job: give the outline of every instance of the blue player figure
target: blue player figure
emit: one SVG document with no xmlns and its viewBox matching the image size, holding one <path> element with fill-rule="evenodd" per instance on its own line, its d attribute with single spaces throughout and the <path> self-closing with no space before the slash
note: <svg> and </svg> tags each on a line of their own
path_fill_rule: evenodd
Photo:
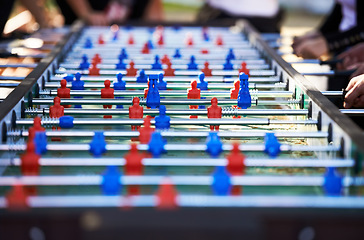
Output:
<svg viewBox="0 0 364 240">
<path fill-rule="evenodd" d="M 152 65 L 152 70 L 162 70 L 162 63 L 161 65 L 160 60 L 158 55 L 155 56 L 155 61 Z"/>
<path fill-rule="evenodd" d="M 219 137 L 217 132 L 209 132 L 209 134 L 206 140 L 206 150 L 212 157 L 217 158 L 223 150 L 222 147 L 222 143 L 220 137 Z"/>
<path fill-rule="evenodd" d="M 175 51 L 175 55 L 174 53 L 173 58 L 177 58 L 178 59 L 182 57 L 182 55 L 180 53 L 180 49 L 177 48 Z"/>
<path fill-rule="evenodd" d="M 339 175 L 337 173 L 335 168 L 333 167 L 328 167 L 324 177 L 324 180 L 323 187 L 325 191 L 326 195 L 331 196 L 340 196 L 342 192 L 343 184 L 343 178 Z"/>
<path fill-rule="evenodd" d="M 158 76 L 159 81 L 158 84 L 158 89 L 161 90 L 167 90 L 167 84 L 164 80 L 163 81 L 164 77 L 163 73 L 160 73 Z"/>
<path fill-rule="evenodd" d="M 154 47 L 152 40 L 148 40 L 147 45 L 148 43 L 148 48 L 151 49 L 155 48 Z M 154 30 L 153 29 L 153 31 L 154 31 Z"/>
<path fill-rule="evenodd" d="M 117 82 L 114 82 L 114 90 L 126 90 L 126 82 L 122 80 L 123 76 L 121 73 L 118 73 L 117 76 Z M 123 108 L 123 105 L 117 105 L 116 108 Z M 114 97 L 117 99 L 121 99 L 124 97 Z"/>
<path fill-rule="evenodd" d="M 146 74 L 145 75 L 145 70 L 143 69 L 142 68 L 139 72 L 139 76 L 137 76 L 136 82 L 139 83 L 146 83 L 148 82 L 148 78 Z"/>
<path fill-rule="evenodd" d="M 168 130 L 170 127 L 170 117 L 166 115 L 166 107 L 163 105 L 161 105 L 159 109 L 159 115 L 155 117 L 155 125 L 156 129 L 163 130 Z"/>
<path fill-rule="evenodd" d="M 93 48 L 93 44 L 91 38 L 89 37 L 87 37 L 84 45 L 84 48 L 89 49 Z"/>
<path fill-rule="evenodd" d="M 63 78 L 68 82 L 72 82 L 73 81 L 75 76 L 72 74 L 69 74 Z"/>
<path fill-rule="evenodd" d="M 128 57 L 128 55 L 125 48 L 122 48 L 121 53 L 120 53 L 118 58 L 121 59 L 127 59 Z"/>
<path fill-rule="evenodd" d="M 190 59 L 190 63 L 188 63 L 188 70 L 198 70 L 198 66 L 195 61 L 195 57 L 193 54 Z"/>
<path fill-rule="evenodd" d="M 125 70 L 126 68 L 126 64 L 124 62 L 124 58 L 119 58 L 119 62 L 120 63 L 116 64 L 116 69 L 119 70 Z"/>
<path fill-rule="evenodd" d="M 122 176 L 117 167 L 118 166 L 107 166 L 107 168 L 103 174 L 101 175 L 103 176 L 101 186 L 102 191 L 104 195 L 108 195 L 110 196 L 115 195 L 119 195 L 122 189 L 121 180 L 120 182 L 121 176 Z"/>
<path fill-rule="evenodd" d="M 161 135 L 161 133 L 157 131 L 156 131 L 152 133 L 150 140 L 148 144 L 148 150 L 155 158 L 160 157 L 161 154 L 166 152 L 165 148 L 164 148 L 167 142 L 166 141 Z"/>
<path fill-rule="evenodd" d="M 79 69 L 82 70 L 87 70 L 89 68 L 90 64 L 88 61 L 88 58 L 86 54 L 85 53 L 82 57 L 82 60 L 79 66 Z"/>
<path fill-rule="evenodd" d="M 147 107 L 149 107 L 153 109 L 158 108 L 160 104 L 160 95 L 158 89 L 157 83 L 158 79 L 158 75 L 154 74 L 149 76 L 149 80 L 148 91 L 146 102 Z"/>
<path fill-rule="evenodd" d="M 197 83 L 197 88 L 199 88 L 201 90 L 208 90 L 208 83 L 209 82 L 205 81 L 205 75 L 203 72 L 199 74 L 199 83 Z M 203 105 L 199 105 L 198 109 L 204 109 L 207 108 Z M 201 97 L 201 99 L 206 99 L 205 97 Z"/>
<path fill-rule="evenodd" d="M 230 48 L 228 53 L 226 59 L 233 60 L 235 59 L 235 55 L 232 48 Z"/>
<path fill-rule="evenodd" d="M 274 158 L 278 156 L 281 151 L 280 147 L 281 145 L 278 140 L 274 133 L 266 133 L 264 140 L 265 142 L 265 148 L 264 152 L 270 156 L 272 158 Z"/>
<path fill-rule="evenodd" d="M 226 167 L 224 166 L 217 166 L 214 173 L 213 174 L 213 181 L 212 186 L 211 186 L 215 195 L 222 196 L 226 196 L 230 194 L 232 187 L 231 181 L 230 179 L 230 175 L 226 169 Z"/>
<path fill-rule="evenodd" d="M 84 90 L 84 81 L 81 80 L 81 73 L 77 72 L 75 75 L 75 79 L 76 80 L 72 81 L 72 85 L 71 89 L 74 90 Z M 75 108 L 82 108 L 82 106 L 80 105 L 75 105 Z M 73 98 L 82 98 L 82 96 L 76 96 Z"/>
<path fill-rule="evenodd" d="M 223 70 L 233 70 L 233 64 L 231 62 L 230 57 L 229 59 L 227 56 L 226 61 L 223 65 Z"/>
<path fill-rule="evenodd" d="M 246 109 L 250 107 L 251 107 L 251 96 L 249 90 L 248 75 L 244 73 L 241 73 L 239 79 L 240 77 L 240 88 L 238 96 L 237 103 L 238 107 L 243 108 L 241 109 Z"/>
</svg>

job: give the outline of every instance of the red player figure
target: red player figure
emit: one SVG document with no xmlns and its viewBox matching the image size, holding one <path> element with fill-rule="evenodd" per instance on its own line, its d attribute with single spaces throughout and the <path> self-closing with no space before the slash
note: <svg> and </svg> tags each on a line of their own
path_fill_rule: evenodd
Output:
<svg viewBox="0 0 364 240">
<path fill-rule="evenodd" d="M 138 97 L 134 97 L 133 100 L 133 105 L 129 107 L 129 118 L 132 119 L 138 119 L 143 118 L 143 107 L 139 105 L 140 101 Z M 138 126 L 132 125 L 131 127 L 133 131 L 136 129 L 138 129 L 139 131 L 140 126 Z"/>
<path fill-rule="evenodd" d="M 218 46 L 222 46 L 223 44 L 223 40 L 221 35 L 218 35 L 216 39 L 216 45 Z"/>
<path fill-rule="evenodd" d="M 193 42 L 192 34 L 190 33 L 188 33 L 186 37 L 186 41 L 185 41 L 187 46 L 193 46 L 194 43 Z"/>
<path fill-rule="evenodd" d="M 59 118 L 63 116 L 64 116 L 64 107 L 60 105 L 61 101 L 60 99 L 57 95 L 57 97 L 55 97 L 53 101 L 54 103 L 54 105 L 49 108 L 49 116 L 52 118 Z"/>
<path fill-rule="evenodd" d="M 230 90 L 230 99 L 237 99 L 238 97 L 238 95 L 240 87 L 240 81 L 238 80 L 236 82 L 235 80 L 234 86 L 235 87 Z"/>
<path fill-rule="evenodd" d="M 135 43 L 134 40 L 133 36 L 134 35 L 130 34 L 128 39 L 128 43 L 129 45 L 133 45 Z"/>
<path fill-rule="evenodd" d="M 191 89 L 188 89 L 187 98 L 190 99 L 200 99 L 201 96 L 200 95 L 201 90 L 197 88 L 197 81 L 193 81 L 191 84 Z M 189 108 L 192 109 L 198 109 L 198 105 L 190 105 Z M 190 118 L 196 118 L 199 116 L 190 116 Z"/>
<path fill-rule="evenodd" d="M 49 116 L 52 118 L 59 118 L 63 116 L 64 116 L 64 107 L 60 105 L 61 101 L 59 97 L 57 97 L 59 96 L 55 97 L 53 101 L 54 103 L 54 105 L 49 108 Z M 61 141 L 61 139 L 59 138 L 52 137 L 51 140 L 54 141 Z M 52 129 L 55 130 L 57 129 L 60 130 L 60 127 L 57 127 L 53 126 Z"/>
<path fill-rule="evenodd" d="M 212 71 L 213 70 L 209 69 L 209 62 L 206 61 L 204 64 L 204 68 L 201 70 L 205 75 L 206 76 L 212 76 Z"/>
<path fill-rule="evenodd" d="M 23 185 L 17 183 L 15 184 L 14 184 L 10 192 L 6 194 L 7 207 L 12 210 L 18 211 L 27 210 L 29 206 L 27 201 L 28 195 L 25 190 L 23 186 Z"/>
<path fill-rule="evenodd" d="M 201 49 L 201 54 L 208 54 L 209 53 L 208 49 Z"/>
<path fill-rule="evenodd" d="M 98 38 L 98 44 L 104 44 L 105 42 L 103 38 L 103 36 L 101 33 Z"/>
<path fill-rule="evenodd" d="M 157 44 L 160 46 L 163 46 L 164 44 L 164 39 L 163 34 L 160 34 L 159 37 Z"/>
<path fill-rule="evenodd" d="M 167 54 L 165 54 L 161 60 L 161 61 L 162 64 L 166 64 L 170 63 L 170 60 Z"/>
<path fill-rule="evenodd" d="M 167 67 L 164 71 L 164 76 L 175 76 L 175 69 L 172 68 L 172 64 L 173 63 L 169 62 L 167 63 Z"/>
<path fill-rule="evenodd" d="M 92 59 L 92 62 L 90 62 L 94 65 L 100 64 L 102 61 L 102 59 L 101 59 L 99 54 L 97 52 Z"/>
<path fill-rule="evenodd" d="M 145 43 L 141 52 L 144 54 L 149 54 L 150 53 L 148 45 L 148 43 Z"/>
<path fill-rule="evenodd" d="M 156 195 L 158 199 L 157 207 L 160 209 L 165 210 L 172 210 L 177 208 L 177 203 L 176 199 L 178 195 L 178 193 L 169 179 L 165 179 L 161 184 L 156 194 Z"/>
<path fill-rule="evenodd" d="M 33 141 L 31 139 L 29 142 L 28 140 L 26 151 L 25 153 L 21 155 L 21 171 L 23 175 L 39 175 L 40 168 L 39 161 L 40 157 L 39 155 L 35 153 L 35 146 Z"/>
<path fill-rule="evenodd" d="M 239 70 L 239 74 L 242 73 L 244 73 L 248 75 L 249 77 L 250 75 L 249 76 L 250 72 L 248 68 L 247 70 L 247 66 L 246 62 L 242 62 L 241 64 L 241 68 Z"/>
<path fill-rule="evenodd" d="M 240 81 L 238 80 L 236 82 L 235 80 L 234 86 L 235 87 L 230 90 L 230 99 L 237 99 L 238 97 L 238 95 L 240 87 Z M 237 108 L 241 109 L 238 107 L 237 106 L 237 105 L 233 105 L 232 108 Z M 233 118 L 241 118 L 241 116 L 233 116 Z"/>
<path fill-rule="evenodd" d="M 60 83 L 61 85 L 61 87 L 57 89 L 57 96 L 61 98 L 70 98 L 70 88 L 67 88 L 67 81 L 64 79 L 62 79 Z M 70 105 L 64 105 L 64 108 L 69 108 L 72 106 Z"/>
<path fill-rule="evenodd" d="M 132 143 L 131 146 L 130 150 L 124 157 L 126 163 L 124 169 L 125 175 L 143 175 L 144 169 L 143 164 L 142 166 L 142 161 L 144 157 L 144 154 L 139 153 L 136 143 Z M 131 195 L 137 195 L 141 192 L 139 186 L 133 185 L 132 185 L 128 187 L 128 194 Z"/>
<path fill-rule="evenodd" d="M 154 128 L 151 127 L 150 118 L 148 115 L 144 120 L 143 126 L 139 128 L 139 140 L 141 144 L 148 144 L 150 140 L 151 135 L 154 131 Z"/>
<path fill-rule="evenodd" d="M 105 88 L 101 89 L 101 98 L 105 98 L 112 99 L 114 98 L 114 89 L 112 88 L 110 88 L 110 80 L 105 80 L 104 83 Z M 103 105 L 103 108 L 106 109 L 111 109 L 112 107 L 112 105 Z M 112 118 L 112 116 L 110 115 L 104 115 L 104 118 Z"/>
<path fill-rule="evenodd" d="M 89 69 L 89 75 L 92 76 L 99 76 L 100 74 L 100 70 L 97 66 L 96 64 L 92 64 L 90 68 Z"/>
<path fill-rule="evenodd" d="M 227 169 L 231 175 L 236 176 L 240 176 L 244 174 L 245 174 L 245 157 L 240 151 L 239 147 L 239 143 L 233 143 L 233 149 L 232 149 L 230 154 L 226 156 L 227 160 L 228 160 Z M 233 186 L 232 190 L 232 194 L 235 195 L 240 195 L 242 192 L 242 187 L 240 186 Z"/>
<path fill-rule="evenodd" d="M 222 108 L 218 106 L 218 101 L 216 97 L 215 97 L 211 99 L 211 106 L 207 109 L 208 111 L 207 116 L 208 114 L 208 118 L 221 118 L 222 116 Z M 211 125 L 210 128 L 210 130 L 219 130 L 219 125 Z"/>
<path fill-rule="evenodd" d="M 134 69 L 135 63 L 131 60 L 129 64 L 129 68 L 127 70 L 126 76 L 136 76 L 137 74 L 137 70 L 135 67 Z"/>
<path fill-rule="evenodd" d="M 41 122 L 41 118 L 39 117 L 35 117 L 33 120 L 33 126 L 28 129 L 28 141 L 33 139 L 35 135 L 35 133 L 41 131 L 41 132 L 45 131 L 45 128 L 42 127 Z"/>
</svg>

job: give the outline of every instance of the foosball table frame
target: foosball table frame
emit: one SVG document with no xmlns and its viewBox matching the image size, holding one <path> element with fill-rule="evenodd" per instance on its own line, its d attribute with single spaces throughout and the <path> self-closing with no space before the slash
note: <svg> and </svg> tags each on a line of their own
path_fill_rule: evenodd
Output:
<svg viewBox="0 0 364 240">
<path fill-rule="evenodd" d="M 173 211 L 160 211 L 150 208 L 121 209 L 117 211 L 113 208 L 88 208 L 32 209 L 22 212 L 15 212 L 4 209 L 0 209 L 0 236 L 13 236 L 18 239 L 22 238 L 24 232 L 41 231 L 52 239 L 97 239 L 101 238 L 116 239 L 158 238 L 189 239 L 248 238 L 261 239 L 270 238 L 276 236 L 282 239 L 298 238 L 303 239 L 314 239 L 301 237 L 314 235 L 319 239 L 325 238 L 338 239 L 344 236 L 355 239 L 364 233 L 364 202 L 350 207 L 327 206 L 323 207 L 292 207 L 289 203 L 278 206 L 256 207 L 252 206 L 240 207 L 197 207 L 183 208 Z M 317 127 L 318 131 L 328 132 L 328 138 L 320 141 L 326 141 L 330 144 L 340 146 L 340 154 L 342 158 L 350 158 L 355 160 L 355 166 L 344 174 L 351 176 L 362 176 L 362 160 L 364 156 L 364 135 L 359 127 L 355 125 L 349 117 L 344 114 L 307 80 L 297 72 L 263 41 L 258 33 L 246 21 L 238 21 L 234 28 L 246 35 L 252 46 L 256 48 L 279 77 L 282 82 L 287 83 L 287 90 L 294 92 L 294 98 L 301 101 L 301 108 L 309 109 L 309 116 L 318 122 Z M 7 131 L 16 128 L 16 119 L 23 118 L 25 109 L 32 106 L 32 99 L 39 97 L 39 92 L 49 80 L 81 34 L 86 27 L 82 22 L 78 22 L 71 27 L 69 32 L 63 40 L 59 42 L 52 52 L 38 64 L 36 68 L 20 83 L 0 105 L 0 134 L 2 143 L 8 143 Z M 360 187 L 348 187 L 345 191 L 360 194 Z"/>
</svg>

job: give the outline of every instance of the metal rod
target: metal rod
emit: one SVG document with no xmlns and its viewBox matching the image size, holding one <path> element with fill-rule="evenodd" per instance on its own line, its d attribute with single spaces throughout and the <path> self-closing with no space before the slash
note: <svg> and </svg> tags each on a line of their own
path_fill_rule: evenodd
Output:
<svg viewBox="0 0 364 240">
<path fill-rule="evenodd" d="M 364 114 L 364 109 L 340 109 L 341 112 L 347 115 L 352 116 L 363 116 Z"/>
<path fill-rule="evenodd" d="M 293 98 L 293 92 L 289 91 L 273 91 L 253 90 L 253 89 L 249 91 L 253 97 L 286 98 Z M 70 96 L 101 96 L 101 90 L 70 90 Z M 114 96 L 119 97 L 136 97 L 134 96 L 144 97 L 145 93 L 144 91 L 132 91 L 114 90 Z M 230 98 L 230 91 L 201 91 L 201 97 L 221 97 Z M 187 90 L 182 91 L 178 90 L 170 91 L 160 90 L 159 92 L 160 96 L 165 97 L 187 97 Z M 39 93 L 42 96 L 46 95 L 49 96 L 57 96 L 57 90 L 46 90 Z"/>
<path fill-rule="evenodd" d="M 259 125 L 282 124 L 293 124 L 316 125 L 318 120 L 272 120 L 268 118 L 250 119 L 215 119 L 211 118 L 205 119 L 178 119 L 171 119 L 170 122 L 171 125 Z M 77 126 L 78 125 L 92 126 L 93 125 L 106 125 L 104 126 L 113 125 L 143 125 L 143 119 L 110 119 L 88 118 L 86 119 L 78 118 L 73 119 L 73 124 Z M 59 119 L 51 118 L 42 118 L 42 125 L 59 125 Z M 33 124 L 33 119 L 17 119 L 16 122 L 17 125 L 26 125 L 28 126 Z M 155 125 L 155 120 L 151 119 L 151 124 Z"/>
<path fill-rule="evenodd" d="M 88 98 L 80 99 L 74 98 L 68 99 L 64 98 L 60 100 L 62 105 L 132 105 L 132 99 L 86 99 Z M 172 99 L 160 99 L 160 105 L 211 105 L 211 100 L 207 99 L 181 99 L 176 98 Z M 283 105 L 294 104 L 299 104 L 301 100 L 292 99 L 286 100 L 257 100 L 251 100 L 252 105 L 261 105 L 259 106 L 268 105 L 278 105 L 285 104 Z M 53 105 L 53 99 L 36 98 L 32 100 L 33 105 Z M 223 100 L 219 100 L 218 105 L 237 105 L 237 100 L 231 99 L 225 99 Z M 146 103 L 146 99 L 140 99 L 140 105 L 145 107 Z"/>
<path fill-rule="evenodd" d="M 282 152 L 294 152 L 298 151 L 305 152 L 335 152 L 340 151 L 340 147 L 331 145 L 325 146 L 317 146 L 295 145 L 291 145 L 283 144 L 279 147 Z M 47 144 L 47 151 L 61 151 L 65 152 L 70 151 L 90 151 L 90 144 L 79 144 L 75 143 L 69 144 L 64 143 L 62 144 Z M 184 151 L 199 152 L 206 151 L 207 147 L 206 144 L 171 144 L 167 143 L 163 148 L 167 151 Z M 264 152 L 266 146 L 262 144 L 240 144 L 239 147 L 240 151 L 244 151 L 248 152 L 253 151 Z M 26 149 L 26 145 L 24 144 L 11 145 L 7 144 L 0 144 L 0 151 L 23 151 Z M 106 151 L 129 151 L 131 146 L 127 144 L 106 144 Z M 145 151 L 149 149 L 148 145 L 144 144 L 140 144 L 137 146 L 138 150 Z M 225 151 L 232 151 L 232 144 L 223 144 L 222 149 Z"/>
<path fill-rule="evenodd" d="M 286 208 L 288 203 L 290 207 L 302 208 L 325 209 L 335 208 L 344 209 L 354 208 L 359 209 L 364 209 L 364 198 L 359 196 L 343 196 L 339 197 L 325 196 L 283 196 L 265 195 L 251 196 L 247 195 L 241 196 L 219 196 L 188 194 L 181 194 L 176 197 L 176 204 L 180 207 L 230 207 L 249 208 L 253 207 L 270 208 Z M 159 204 L 157 196 L 153 195 L 123 196 L 108 196 L 92 195 L 74 196 L 76 195 L 66 196 L 57 195 L 55 196 L 28 196 L 27 202 L 31 208 L 60 208 L 115 207 L 155 207 Z M 7 208 L 7 201 L 5 197 L 0 197 L 0 208 Z"/>
<path fill-rule="evenodd" d="M 164 76 L 164 81 L 168 83 L 172 82 L 177 83 L 190 83 L 195 80 L 198 80 L 198 76 L 178 76 L 172 77 Z M 205 77 L 205 81 L 209 83 L 235 83 L 233 82 L 239 79 L 236 77 L 214 76 L 210 77 Z M 249 77 L 249 83 L 276 83 L 280 82 L 279 77 L 275 76 L 269 77 Z M 103 76 L 92 76 L 84 75 L 81 79 L 85 82 L 104 82 L 106 78 Z M 57 74 L 56 76 L 52 76 L 50 79 L 51 82 L 58 82 L 64 78 L 68 74 Z M 123 81 L 129 82 L 136 83 L 136 77 L 123 76 Z M 106 77 L 111 81 L 117 80 L 116 76 L 110 76 Z M 121 70 L 120 73 L 127 73 L 123 70 Z"/>
<path fill-rule="evenodd" d="M 195 80 L 198 81 L 198 76 L 180 76 L 170 77 L 164 76 L 163 80 L 168 83 L 172 82 L 177 83 L 190 83 Z M 233 83 L 239 78 L 235 77 L 213 76 L 215 77 L 205 77 L 205 81 L 209 83 Z M 249 77 L 249 83 L 276 83 L 281 82 L 279 78 L 275 76 L 270 77 Z M 87 82 L 104 82 L 106 78 L 104 76 L 82 76 L 82 81 Z M 50 80 L 52 82 L 58 82 L 64 78 L 68 74 L 57 74 L 56 76 L 52 76 Z M 123 76 L 123 81 L 129 82 L 136 83 L 136 77 Z M 111 81 L 115 81 L 117 76 L 108 76 L 107 78 Z M 125 75 L 125 71 L 120 71 L 120 73 L 124 73 Z"/>
<path fill-rule="evenodd" d="M 8 64 L 0 64 L 0 68 L 16 68 L 20 67 L 29 68 L 35 68 L 37 65 L 37 63 L 10 63 Z"/>
<path fill-rule="evenodd" d="M 218 136 L 225 138 L 264 138 L 267 132 L 268 131 L 262 130 L 241 130 L 239 131 L 221 131 L 217 132 Z M 328 132 L 313 132 L 283 131 L 274 131 L 275 136 L 278 138 L 328 138 Z M 200 138 L 205 138 L 209 135 L 209 131 L 163 131 L 159 133 L 161 133 L 162 137 L 171 138 L 175 137 L 182 138 L 193 138 L 191 137 Z M 64 130 L 58 131 L 45 131 L 46 136 L 51 137 L 94 137 L 94 131 L 80 130 L 74 130 L 70 131 Z M 104 131 L 103 133 L 105 137 L 139 137 L 139 131 Z M 13 131 L 8 131 L 7 136 L 10 137 L 28 137 L 28 131 L 24 130 L 15 130 Z"/>
<path fill-rule="evenodd" d="M 286 88 L 286 83 L 263 84 L 255 83 L 249 83 L 249 89 L 269 89 L 282 88 Z M 184 94 L 186 97 L 187 89 L 191 89 L 191 84 L 171 83 L 167 83 L 167 89 L 170 90 L 181 89 L 185 90 Z M 208 85 L 208 89 L 230 89 L 234 88 L 234 83 L 227 84 L 222 83 L 216 84 L 213 83 Z M 126 83 L 126 89 L 143 89 L 148 88 L 147 83 Z M 103 83 L 85 83 L 83 87 L 87 89 L 90 88 L 95 89 L 99 88 L 103 88 L 105 87 Z M 45 88 L 59 88 L 61 84 L 54 82 L 45 82 Z M 225 91 L 224 93 L 219 94 L 230 95 L 230 93 Z M 68 82 L 67 87 L 71 88 L 72 84 Z M 118 90 L 119 94 L 121 94 L 126 91 Z M 113 84 L 111 84 L 110 88 L 113 88 Z M 208 91 L 204 91 L 204 94 L 208 93 Z M 158 90 L 162 92 L 166 90 Z M 271 97 L 274 94 L 270 94 Z M 268 94 L 270 93 L 265 93 Z"/>
<path fill-rule="evenodd" d="M 354 70 L 347 70 L 341 71 L 331 70 L 324 72 L 309 72 L 303 73 L 301 72 L 302 75 L 311 76 L 346 76 L 348 77 L 356 71 L 356 69 Z"/>
<path fill-rule="evenodd" d="M 218 59 L 225 58 L 228 52 L 229 51 L 213 51 L 208 54 L 203 54 L 198 50 L 193 49 L 189 50 L 190 49 L 185 49 L 183 54 L 184 58 L 189 59 L 193 54 L 196 59 L 204 59 L 208 60 L 213 59 Z M 72 58 L 74 59 L 86 54 L 90 60 L 97 52 L 102 59 L 118 59 L 120 51 L 112 53 L 100 51 L 92 51 L 92 49 L 84 49 L 81 51 L 74 51 L 69 54 L 67 58 Z M 175 52 L 175 49 L 166 50 L 160 49 L 151 49 L 149 54 L 141 54 L 142 47 L 140 50 L 134 50 L 133 52 L 131 48 L 128 52 L 136 59 L 153 59 L 157 55 L 161 56 L 166 55 L 172 56 Z M 239 60 L 250 59 L 260 59 L 261 57 L 257 50 L 250 50 L 234 51 L 235 55 L 235 59 Z"/>
<path fill-rule="evenodd" d="M 233 59 L 229 61 L 232 63 L 231 64 L 239 65 L 240 66 L 242 62 L 244 62 L 248 65 L 246 67 L 249 69 L 254 69 L 255 65 L 256 67 L 261 66 L 265 66 L 269 67 L 269 66 L 264 59 L 246 59 L 246 61 L 242 60 L 240 60 Z M 138 65 L 150 65 L 154 63 L 155 63 L 155 61 L 154 57 L 149 58 L 151 59 L 142 58 L 130 59 L 125 59 L 123 60 L 125 64 L 130 64 L 131 61 Z M 183 59 L 179 59 L 171 58 L 170 61 L 172 63 L 173 69 L 175 65 L 186 65 L 190 62 L 190 58 Z M 117 58 L 113 59 L 102 59 L 102 64 L 114 66 L 114 65 L 118 64 L 120 60 Z M 70 57 L 66 58 L 64 62 L 66 63 L 75 64 L 79 65 L 82 60 L 82 58 L 81 57 L 75 58 L 68 58 Z M 223 64 L 227 61 L 225 60 L 227 59 L 221 58 L 219 59 L 213 59 L 208 61 L 209 65 L 218 65 Z M 204 67 L 205 59 L 197 59 L 196 58 L 195 63 Z M 64 66 L 61 63 L 60 66 Z M 101 66 L 103 65 L 99 65 L 97 66 Z"/>
<path fill-rule="evenodd" d="M 4 176 L 0 178 L 0 186 L 11 186 L 15 184 L 20 184 L 28 186 L 76 186 L 101 185 L 102 183 L 103 177 L 99 175 L 87 175 L 81 176 L 65 175 L 59 176 Z M 325 178 L 321 176 L 250 176 L 246 175 L 244 176 L 231 176 L 231 184 L 237 186 L 322 186 L 324 182 Z M 175 185 L 188 186 L 190 185 L 195 186 L 210 186 L 213 182 L 213 176 L 200 176 L 190 175 L 178 176 L 174 175 L 167 178 Z M 124 176 L 120 177 L 120 183 L 123 185 L 141 185 L 146 186 L 155 185 L 159 185 L 165 180 L 166 176 L 148 176 L 145 175 L 141 176 Z M 352 178 L 346 176 L 343 182 L 345 187 L 352 185 Z"/>
<path fill-rule="evenodd" d="M 62 63 L 61 62 L 60 67 L 66 69 L 67 71 L 72 69 L 73 70 L 78 70 L 79 68 L 80 62 L 76 63 L 70 63 L 66 62 L 68 63 Z M 270 66 L 267 64 L 260 64 L 258 65 L 251 65 L 247 66 L 247 69 L 252 70 L 265 70 L 269 69 Z M 98 64 L 97 67 L 101 70 L 118 70 L 115 63 L 113 66 L 112 64 Z M 134 68 L 139 69 L 150 70 L 152 69 L 152 65 L 154 62 L 149 63 L 151 64 L 141 64 L 135 63 Z M 185 64 L 174 64 L 173 63 L 172 68 L 176 70 L 188 70 L 188 62 L 187 60 Z M 214 70 L 223 70 L 224 68 L 223 64 L 226 63 L 222 60 L 220 64 L 209 64 L 209 69 Z M 238 71 L 241 67 L 241 60 L 239 64 L 233 64 L 233 69 Z M 197 65 L 198 70 L 199 69 L 203 69 L 204 68 L 204 64 L 202 63 Z M 167 69 L 167 65 L 163 65 L 162 67 L 163 69 Z"/>
<path fill-rule="evenodd" d="M 24 80 L 25 78 L 26 77 L 11 76 L 7 76 L 1 75 L 0 78 L 0 80 Z"/>
<path fill-rule="evenodd" d="M 263 116 L 285 116 L 290 115 L 297 116 L 301 115 L 306 116 L 308 115 L 308 109 L 249 109 L 227 108 L 222 108 L 222 116 L 242 116 L 246 115 Z M 129 110 L 127 109 L 73 109 L 68 108 L 64 109 L 64 115 L 129 115 Z M 178 109 L 173 110 L 166 110 L 166 114 L 171 116 L 178 115 L 183 115 L 181 116 L 190 115 L 207 116 L 207 109 L 188 109 L 184 110 Z M 49 114 L 49 108 L 44 108 L 42 109 L 26 109 L 24 114 L 33 115 L 44 114 Z M 143 114 L 148 115 L 159 115 L 159 109 L 143 109 Z"/>
<path fill-rule="evenodd" d="M 239 72 L 240 71 L 234 70 L 212 70 L 212 75 L 215 76 L 238 76 Z M 274 70 L 251 70 L 249 75 L 255 77 L 260 76 L 274 76 L 276 75 Z M 202 71 L 200 70 L 176 70 L 175 73 L 176 76 L 196 76 Z M 89 74 L 89 70 L 68 70 L 60 68 L 59 70 L 56 70 L 56 74 L 65 74 L 63 73 L 72 74 L 77 74 L 75 73 L 80 72 L 83 74 Z M 103 76 L 111 75 L 115 75 L 118 73 L 123 72 L 119 70 L 100 70 L 100 76 L 105 75 Z M 145 73 L 148 74 L 158 74 L 164 71 L 162 70 L 146 70 Z"/>
<path fill-rule="evenodd" d="M 297 159 L 293 158 L 283 159 L 259 158 L 246 158 L 244 161 L 244 165 L 248 167 L 323 167 L 333 167 L 344 168 L 353 167 L 356 162 L 352 159 Z M 145 158 L 141 161 L 143 166 L 177 166 L 200 167 L 206 167 L 227 166 L 228 162 L 227 158 L 151 158 Z M 61 158 L 41 157 L 38 162 L 42 166 L 106 166 L 110 165 L 117 166 L 125 166 L 126 160 L 123 158 L 66 158 L 68 157 Z M 14 158 L 12 159 L 0 159 L 0 166 L 21 166 L 21 158 Z"/>
</svg>

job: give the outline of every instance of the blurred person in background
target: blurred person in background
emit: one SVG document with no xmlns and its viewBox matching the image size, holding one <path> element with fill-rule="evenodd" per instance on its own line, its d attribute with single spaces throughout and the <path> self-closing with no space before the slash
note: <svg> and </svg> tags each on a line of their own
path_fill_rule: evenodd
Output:
<svg viewBox="0 0 364 240">
<path fill-rule="evenodd" d="M 46 12 L 45 7 L 44 9 L 45 1 L 43 0 L 19 0 L 19 3 L 29 10 L 32 14 L 39 25 L 40 28 L 47 28 L 52 27 L 52 25 L 47 13 Z M 4 38 L 3 33 L 5 25 L 7 22 L 14 5 L 15 1 L 16 0 L 1 0 L 0 15 L 0 39 Z"/>
<path fill-rule="evenodd" d="M 282 23 L 283 17 L 283 13 L 282 9 L 280 9 L 278 0 L 230 0 L 206 0 L 205 3 L 200 10 L 197 17 L 197 22 L 203 24 L 210 24 L 214 22 L 218 23 L 222 21 L 227 22 L 234 22 L 238 19 L 245 19 L 249 21 L 259 32 L 269 32 L 276 33 L 280 32 L 280 28 Z"/>
<path fill-rule="evenodd" d="M 127 20 L 131 20 L 142 19 L 146 21 L 161 21 L 164 19 L 163 14 L 163 9 L 162 0 L 114 0 L 110 1 L 106 0 L 103 1 L 99 0 L 56 0 L 65 19 L 65 24 L 68 25 L 72 24 L 77 19 L 83 19 L 87 24 L 92 25 L 106 26 L 115 23 L 121 23 Z"/>
<path fill-rule="evenodd" d="M 363 40 L 364 40 L 364 16 L 362 13 L 364 10 L 364 1 L 356 0 L 337 0 L 331 12 L 318 30 L 308 33 L 300 37 L 296 37 L 292 45 L 295 53 L 299 56 L 305 58 L 320 58 L 331 53 L 335 55 Z"/>
</svg>

